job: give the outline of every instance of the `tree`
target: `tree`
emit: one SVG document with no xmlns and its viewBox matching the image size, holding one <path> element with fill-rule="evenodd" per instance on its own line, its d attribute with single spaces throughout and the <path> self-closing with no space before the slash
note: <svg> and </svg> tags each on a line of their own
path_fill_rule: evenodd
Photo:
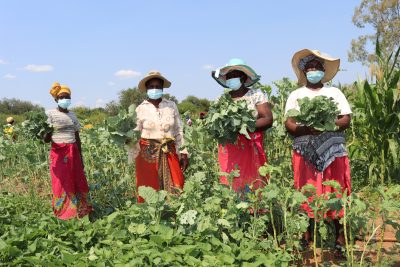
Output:
<svg viewBox="0 0 400 267">
<path fill-rule="evenodd" d="M 188 112 L 194 115 L 204 111 L 208 111 L 208 110 L 210 106 L 210 101 L 207 99 L 200 99 L 194 96 L 187 96 L 178 106 L 179 112 L 182 114 L 186 112 Z"/>
<path fill-rule="evenodd" d="M 31 111 L 41 111 L 45 110 L 41 106 L 34 104 L 29 101 L 25 101 L 13 98 L 11 99 L 3 98 L 0 102 L 0 113 L 5 114 L 20 115 L 26 112 Z"/>
<path fill-rule="evenodd" d="M 362 28 L 369 26 L 373 28 L 374 32 L 373 34 L 362 35 L 357 38 L 352 40 L 351 45 L 351 51 L 348 52 L 349 62 L 359 61 L 364 65 L 369 65 L 369 63 L 378 61 L 373 51 L 369 51 L 367 47 L 375 47 L 376 42 L 378 39 L 380 45 L 383 58 L 387 59 L 393 51 L 396 51 L 400 44 L 400 0 L 361 0 L 360 5 L 355 10 L 352 21 L 355 26 Z M 400 65 L 399 59 L 397 59 L 396 64 Z"/>
</svg>

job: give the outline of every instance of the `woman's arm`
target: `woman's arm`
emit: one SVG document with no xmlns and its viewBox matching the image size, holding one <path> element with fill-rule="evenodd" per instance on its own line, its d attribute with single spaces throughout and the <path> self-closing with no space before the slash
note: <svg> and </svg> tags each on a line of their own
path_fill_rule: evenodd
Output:
<svg viewBox="0 0 400 267">
<path fill-rule="evenodd" d="M 256 108 L 258 113 L 258 117 L 256 121 L 256 129 L 260 131 L 264 131 L 271 127 L 273 122 L 273 115 L 271 111 L 270 106 L 268 102 L 258 105 L 256 105 Z"/>
<path fill-rule="evenodd" d="M 82 165 L 83 169 L 85 168 L 82 154 L 81 142 L 79 133 L 77 130 L 75 133 L 75 137 L 76 141 L 79 151 Z"/>
<path fill-rule="evenodd" d="M 184 144 L 183 124 L 177 107 L 176 108 L 176 104 L 174 108 L 175 110 L 175 131 L 174 136 L 176 145 L 178 149 L 179 150 Z M 188 157 L 186 149 L 180 152 L 180 166 L 182 171 L 186 170 L 189 164 Z"/>
</svg>

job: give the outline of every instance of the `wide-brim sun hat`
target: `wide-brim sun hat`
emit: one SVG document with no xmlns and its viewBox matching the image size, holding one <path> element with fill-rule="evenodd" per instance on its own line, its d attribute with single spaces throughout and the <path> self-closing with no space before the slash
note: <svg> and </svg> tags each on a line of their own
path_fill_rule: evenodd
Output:
<svg viewBox="0 0 400 267">
<path fill-rule="evenodd" d="M 171 82 L 168 80 L 163 76 L 162 76 L 160 72 L 154 70 L 152 71 L 151 71 L 139 82 L 138 87 L 139 90 L 144 92 L 147 91 L 146 84 L 146 82 L 152 79 L 157 78 L 163 80 L 163 88 L 168 88 L 171 86 Z"/>
<path fill-rule="evenodd" d="M 244 84 L 247 88 L 253 85 L 260 80 L 261 76 L 259 75 L 249 66 L 241 59 L 235 58 L 231 58 L 233 59 L 230 59 L 227 65 L 223 67 L 219 68 L 211 73 L 212 77 L 222 86 L 226 88 L 229 88 L 226 84 L 226 74 L 234 70 L 237 70 L 242 72 L 246 74 L 247 78 Z"/>
<path fill-rule="evenodd" d="M 303 71 L 300 66 L 300 60 L 313 54 L 316 58 L 322 59 L 325 71 L 325 74 L 321 82 L 324 83 L 328 82 L 333 79 L 339 70 L 340 62 L 340 58 L 334 58 L 317 50 L 304 49 L 295 53 L 292 59 L 292 67 L 298 79 L 298 83 L 302 85 L 307 85 L 307 79 Z"/>
</svg>

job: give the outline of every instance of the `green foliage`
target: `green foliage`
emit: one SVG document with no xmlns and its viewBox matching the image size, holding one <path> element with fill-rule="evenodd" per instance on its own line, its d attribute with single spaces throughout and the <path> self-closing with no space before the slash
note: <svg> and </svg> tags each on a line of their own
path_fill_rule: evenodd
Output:
<svg viewBox="0 0 400 267">
<path fill-rule="evenodd" d="M 32 111 L 31 112 L 27 112 L 25 115 L 27 119 L 22 124 L 24 134 L 31 137 L 32 138 L 36 138 L 42 140 L 42 139 L 45 134 L 45 133 L 49 133 L 53 131 L 53 126 L 48 123 L 47 120 L 47 116 L 44 112 Z"/>
<path fill-rule="evenodd" d="M 138 141 L 140 133 L 136 130 L 135 131 L 136 125 L 136 106 L 133 104 L 129 106 L 128 111 L 124 110 L 120 110 L 119 114 L 117 116 L 109 117 L 107 120 L 107 128 L 110 134 L 111 139 L 118 145 L 125 145 L 129 141 L 135 143 Z"/>
<path fill-rule="evenodd" d="M 205 120 L 205 127 L 212 137 L 216 139 L 218 143 L 224 145 L 227 143 L 234 143 L 237 139 L 238 134 L 242 134 L 246 136 L 246 138 L 250 139 L 249 132 L 255 132 L 255 120 L 252 112 L 248 108 L 245 100 L 236 101 L 231 98 L 229 91 L 225 91 L 223 95 L 217 101 L 212 104 Z"/>
<path fill-rule="evenodd" d="M 71 110 L 76 114 L 76 115 L 78 119 L 82 122 L 93 124 L 98 124 L 108 117 L 108 115 L 105 109 L 101 108 L 93 108 L 83 107 L 79 106 L 81 107 L 76 107 Z"/>
<path fill-rule="evenodd" d="M 182 101 L 178 104 L 178 108 L 180 113 L 183 114 L 187 112 L 191 114 L 195 118 L 197 118 L 200 112 L 207 112 L 209 109 L 210 105 L 210 101 L 207 99 L 200 99 L 194 96 L 188 96 Z"/>
<path fill-rule="evenodd" d="M 339 113 L 337 105 L 333 100 L 333 98 L 329 98 L 325 96 L 317 96 L 311 99 L 307 97 L 298 100 L 300 111 L 292 109 L 287 112 L 287 117 L 292 117 L 298 122 L 315 129 L 321 131 L 332 131 L 336 130 L 335 121 Z"/>
<path fill-rule="evenodd" d="M 349 61 L 359 61 L 365 65 L 378 62 L 378 59 L 375 51 L 370 51 L 367 47 L 374 47 L 378 41 L 380 43 L 382 56 L 385 60 L 389 58 L 391 53 L 399 48 L 400 32 L 400 14 L 399 10 L 400 6 L 399 2 L 395 0 L 361 0 L 359 6 L 356 6 L 352 20 L 354 25 L 359 28 L 372 28 L 372 34 L 362 35 L 357 38 L 352 40 L 351 45 L 351 51 L 349 51 Z M 399 62 L 398 58 L 392 58 L 392 62 L 396 64 L 399 68 Z"/>
<path fill-rule="evenodd" d="M 355 108 L 357 117 L 355 118 L 357 127 L 356 136 L 358 142 L 352 147 L 350 151 L 356 158 L 363 159 L 367 164 L 368 182 L 371 184 L 396 182 L 400 183 L 400 165 L 398 164 L 400 157 L 400 89 L 399 85 L 400 79 L 400 71 L 393 62 L 399 57 L 400 52 L 400 48 L 388 58 L 384 60 L 381 56 L 379 42 L 376 49 L 376 54 L 378 58 L 378 65 L 374 67 L 376 69 L 374 73 L 375 83 L 371 83 L 366 80 L 357 82 L 355 84 L 358 96 L 354 101 Z"/>
<path fill-rule="evenodd" d="M 0 114 L 6 114 L 21 115 L 25 113 L 25 112 L 34 111 L 44 111 L 43 107 L 33 104 L 29 101 L 25 101 L 13 98 L 12 99 L 4 98 L 0 101 Z"/>
</svg>

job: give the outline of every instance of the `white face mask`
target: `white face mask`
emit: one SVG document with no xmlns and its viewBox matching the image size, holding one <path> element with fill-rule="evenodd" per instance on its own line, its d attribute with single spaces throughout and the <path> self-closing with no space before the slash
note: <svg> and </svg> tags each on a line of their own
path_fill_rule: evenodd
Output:
<svg viewBox="0 0 400 267">
<path fill-rule="evenodd" d="M 71 99 L 59 99 L 58 102 L 58 106 L 59 106 L 64 109 L 68 109 L 68 108 L 71 104 Z"/>
<path fill-rule="evenodd" d="M 241 80 L 239 79 L 241 78 L 232 78 L 227 80 L 226 79 L 226 84 L 229 88 L 233 90 L 237 90 L 241 88 L 242 84 Z"/>
</svg>

